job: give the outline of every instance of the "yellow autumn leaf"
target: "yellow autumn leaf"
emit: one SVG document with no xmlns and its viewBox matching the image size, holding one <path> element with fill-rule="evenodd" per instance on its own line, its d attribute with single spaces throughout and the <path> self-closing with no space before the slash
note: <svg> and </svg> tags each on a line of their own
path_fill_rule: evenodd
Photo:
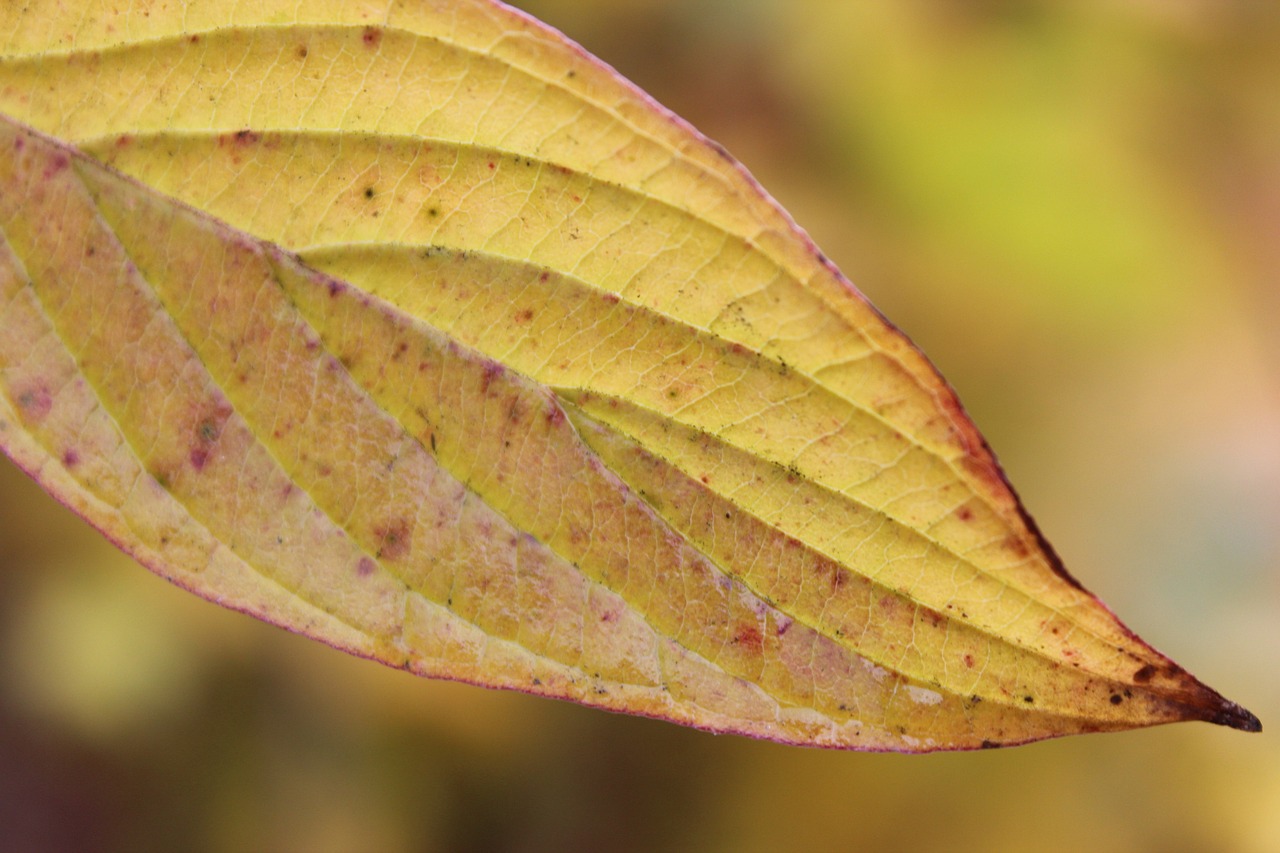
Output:
<svg viewBox="0 0 1280 853">
<path fill-rule="evenodd" d="M 1141 641 L 1061 568 L 947 385 L 904 337 L 880 317 L 731 158 L 554 31 L 488 0 L 33 1 L 0 9 L 0 126 L 0 444 L 48 489 L 152 569 L 199 594 L 345 649 L 415 671 L 798 744 L 911 751 L 972 748 L 1192 719 L 1257 730 L 1258 722 Z"/>
</svg>

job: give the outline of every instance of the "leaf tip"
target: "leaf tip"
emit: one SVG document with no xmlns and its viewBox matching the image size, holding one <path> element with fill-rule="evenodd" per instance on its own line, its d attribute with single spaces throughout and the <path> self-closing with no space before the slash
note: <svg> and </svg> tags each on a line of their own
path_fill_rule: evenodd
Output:
<svg viewBox="0 0 1280 853">
<path fill-rule="evenodd" d="M 1225 699 L 1221 699 L 1220 705 L 1211 716 L 1207 716 L 1205 720 L 1214 724 L 1221 725 L 1247 732 L 1262 732 L 1262 726 L 1260 720 L 1252 713 L 1238 704 Z"/>
<path fill-rule="evenodd" d="M 1183 718 L 1187 720 L 1198 720 L 1247 732 L 1262 732 L 1261 721 L 1251 712 L 1201 683 L 1196 682 L 1200 696 L 1188 706 L 1193 710 Z"/>
<path fill-rule="evenodd" d="M 1191 690 L 1179 700 L 1184 709 L 1178 718 L 1187 721 L 1202 721 L 1248 732 L 1262 732 L 1261 722 L 1254 714 L 1196 679 L 1184 670 L 1174 667 L 1175 673 L 1183 678 L 1185 687 Z M 1151 667 L 1144 667 L 1135 674 L 1134 685 L 1144 685 L 1152 679 Z"/>
</svg>

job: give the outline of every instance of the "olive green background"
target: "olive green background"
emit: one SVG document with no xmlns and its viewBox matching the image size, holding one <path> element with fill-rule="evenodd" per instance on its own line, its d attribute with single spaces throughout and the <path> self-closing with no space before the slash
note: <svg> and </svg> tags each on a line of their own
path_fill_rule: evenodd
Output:
<svg viewBox="0 0 1280 853">
<path fill-rule="evenodd" d="M 520 5 L 568 33 L 727 147 L 746 164 L 868 296 L 932 357 L 959 392 L 1036 518 L 1074 573 L 1149 641 L 1275 729 L 1280 710 L 1280 3 L 1243 0 L 892 0 L 531 0 Z M 0 462 L 0 848 L 28 850 L 851 850 L 1280 851 L 1280 748 L 1273 734 L 1252 735 L 1196 724 L 1061 740 L 1008 750 L 918 757 L 811 751 L 706 734 L 533 698 L 422 680 L 350 657 L 203 602 L 151 576 L 46 497 L 8 462 Z"/>
</svg>

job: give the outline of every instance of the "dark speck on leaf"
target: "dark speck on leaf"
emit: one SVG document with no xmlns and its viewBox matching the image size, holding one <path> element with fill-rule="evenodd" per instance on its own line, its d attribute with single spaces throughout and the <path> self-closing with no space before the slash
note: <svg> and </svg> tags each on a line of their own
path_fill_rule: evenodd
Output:
<svg viewBox="0 0 1280 853">
<path fill-rule="evenodd" d="M 381 543 L 378 553 L 379 557 L 390 560 L 394 560 L 409 554 L 411 531 L 407 520 L 398 519 L 386 525 L 375 528 L 374 533 Z"/>
<path fill-rule="evenodd" d="M 32 421 L 40 421 L 50 413 L 52 405 L 52 397 L 47 389 L 42 385 L 22 392 L 17 397 L 17 403 L 23 410 L 25 415 Z"/>
</svg>

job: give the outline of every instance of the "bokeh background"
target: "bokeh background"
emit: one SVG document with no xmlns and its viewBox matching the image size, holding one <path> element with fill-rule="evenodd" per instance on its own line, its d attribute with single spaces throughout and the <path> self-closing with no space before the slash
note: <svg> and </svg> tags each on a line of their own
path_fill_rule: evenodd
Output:
<svg viewBox="0 0 1280 853">
<path fill-rule="evenodd" d="M 530 0 L 519 5 L 564 30 L 735 153 L 858 285 L 933 358 L 960 393 L 1030 508 L 1073 571 L 1155 646 L 1258 715 L 1272 732 L 1280 723 L 1280 4 L 1263 0 L 898 0 Z M 355 659 L 192 598 L 132 564 L 0 459 L 0 848 L 20 850 L 705 850 L 1280 850 L 1280 743 L 1270 731 L 1256 736 L 1198 724 L 1062 740 L 1002 751 L 918 757 L 819 752 L 706 734 L 538 699 L 422 680 Z"/>
</svg>

